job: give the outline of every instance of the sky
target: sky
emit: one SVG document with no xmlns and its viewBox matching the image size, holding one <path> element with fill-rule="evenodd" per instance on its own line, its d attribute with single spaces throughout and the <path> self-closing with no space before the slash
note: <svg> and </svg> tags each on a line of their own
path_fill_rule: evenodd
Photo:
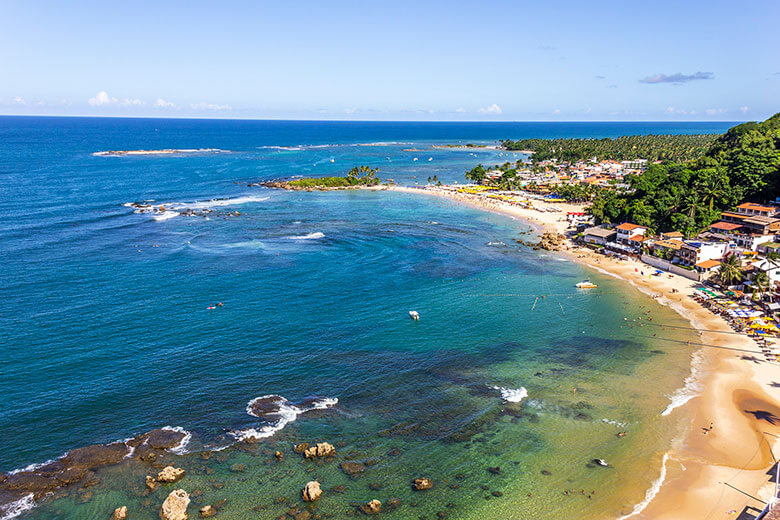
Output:
<svg viewBox="0 0 780 520">
<path fill-rule="evenodd" d="M 126 2 L 87 1 L 3 0 L 0 4 L 0 114 L 281 119 L 488 121 L 720 120 L 727 121 L 762 120 L 780 110 L 780 0 L 721 1 L 703 0 L 635 2 L 617 1 L 382 1 L 301 0 L 294 2 L 236 1 Z"/>
</svg>

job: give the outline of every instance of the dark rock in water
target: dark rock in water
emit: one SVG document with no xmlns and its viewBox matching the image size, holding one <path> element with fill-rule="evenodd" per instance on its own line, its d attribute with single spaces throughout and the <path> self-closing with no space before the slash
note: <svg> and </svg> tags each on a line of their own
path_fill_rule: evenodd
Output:
<svg viewBox="0 0 780 520">
<path fill-rule="evenodd" d="M 590 415 L 580 412 L 574 416 L 575 421 L 576 420 L 584 421 L 588 421 L 592 419 Z"/>
<path fill-rule="evenodd" d="M 492 474 L 499 474 L 500 472 L 500 467 L 488 467 L 487 470 Z"/>
<path fill-rule="evenodd" d="M 280 451 L 276 451 L 274 454 L 275 458 L 278 460 L 282 460 L 283 458 L 283 453 Z"/>
<path fill-rule="evenodd" d="M 246 471 L 246 467 L 245 465 L 240 463 L 237 463 L 230 466 L 230 471 L 233 472 L 237 473 L 244 472 Z"/>
<path fill-rule="evenodd" d="M 499 491 L 492 491 L 491 495 L 492 494 L 495 497 L 499 497 L 503 496 L 503 493 Z"/>
<path fill-rule="evenodd" d="M 486 485 L 482 484 L 484 485 L 480 485 L 480 488 L 485 491 L 490 489 L 490 487 Z"/>
<path fill-rule="evenodd" d="M 401 450 L 397 448 L 390 449 L 387 453 L 388 456 L 397 456 L 401 454 Z"/>
<path fill-rule="evenodd" d="M 543 376 L 543 373 L 541 372 L 536 372 L 534 375 L 534 376 L 539 377 Z"/>
<path fill-rule="evenodd" d="M 380 490 L 382 486 L 378 483 L 370 483 L 368 487 L 369 487 L 369 489 L 376 491 Z"/>
<path fill-rule="evenodd" d="M 459 473 L 454 476 L 454 478 L 457 480 L 461 480 L 461 481 L 465 479 L 466 478 L 465 474 L 461 473 Z"/>
<path fill-rule="evenodd" d="M 169 449 L 179 445 L 186 435 L 184 432 L 171 429 L 155 429 L 134 438 L 128 441 L 126 445 L 136 448 L 144 444 L 156 450 L 160 450 Z"/>
<path fill-rule="evenodd" d="M 336 493 L 342 493 L 346 492 L 346 487 L 343 485 L 338 485 L 330 489 L 331 492 Z"/>
<path fill-rule="evenodd" d="M 385 510 L 388 511 L 388 512 L 398 508 L 401 504 L 401 500 L 395 497 L 389 499 L 384 506 Z"/>
<path fill-rule="evenodd" d="M 447 514 L 443 511 L 440 511 L 436 514 L 439 519 L 443 519 L 447 518 Z"/>
<path fill-rule="evenodd" d="M 340 469 L 345 473 L 351 477 L 356 477 L 363 473 L 366 469 L 366 466 L 362 464 L 353 462 L 342 462 L 340 465 Z"/>
<path fill-rule="evenodd" d="M 541 470 L 541 474 L 545 476 L 550 476 L 553 474 L 550 471 L 545 469 L 546 470 Z"/>
<path fill-rule="evenodd" d="M 301 443 L 294 446 L 294 451 L 299 454 L 301 454 L 305 452 L 309 447 L 309 443 Z"/>
</svg>

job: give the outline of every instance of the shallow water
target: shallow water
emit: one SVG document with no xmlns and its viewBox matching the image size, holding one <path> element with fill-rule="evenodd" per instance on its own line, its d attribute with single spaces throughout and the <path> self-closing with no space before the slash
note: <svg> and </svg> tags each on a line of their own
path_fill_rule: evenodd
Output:
<svg viewBox="0 0 780 520">
<path fill-rule="evenodd" d="M 661 321 L 685 326 L 684 319 L 619 282 L 517 244 L 530 227 L 520 222 L 436 199 L 384 192 L 284 192 L 246 186 L 254 181 L 285 176 L 335 174 L 362 163 L 381 167 L 380 175 L 411 185 L 435 174 L 449 183 L 478 161 L 490 164 L 508 159 L 497 151 L 402 151 L 455 140 L 481 141 L 536 133 L 595 135 L 637 132 L 633 126 L 587 127 L 393 126 L 283 123 L 59 120 L 0 118 L 3 218 L 0 222 L 1 292 L 7 305 L 0 319 L 6 349 L 0 364 L 2 446 L 0 469 L 6 471 L 54 458 L 75 447 L 125 438 L 168 424 L 191 431 L 190 456 L 168 455 L 189 472 L 183 481 L 144 497 L 143 477 L 153 469 L 132 461 L 97 471 L 98 484 L 83 490 L 77 486 L 40 502 L 29 518 L 105 518 L 119 505 L 127 504 L 133 518 L 155 518 L 167 488 L 200 491 L 196 504 L 228 498 L 219 518 L 276 518 L 297 504 L 305 481 L 318 478 L 325 492 L 314 513 L 339 518 L 356 513 L 353 502 L 398 497 L 402 506 L 382 515 L 394 518 L 434 518 L 439 511 L 453 518 L 549 518 L 564 513 L 582 518 L 616 517 L 632 509 L 658 474 L 661 456 L 679 430 L 677 412 L 660 417 L 691 368 L 685 333 L 657 328 Z M 296 402 L 310 396 L 339 399 L 335 407 L 301 413 L 258 444 L 237 444 L 203 460 L 199 451 L 232 445 L 242 431 L 280 425 L 246 413 L 248 401 L 272 393 Z M 104 149 L 221 148 L 231 153 L 117 157 L 93 156 Z M 294 442 L 325 440 L 338 447 L 335 460 L 304 461 L 290 450 Z M 124 204 L 149 200 L 171 211 L 214 209 L 210 217 L 138 213 Z M 359 478 L 350 478 L 337 467 L 346 460 L 369 464 Z M 421 475 L 435 480 L 432 490 L 413 493 L 410 480 Z M 578 291 L 572 286 L 588 275 L 600 285 L 596 291 Z M 588 467 L 593 458 L 606 458 L 610 468 Z M 344 146 L 378 141 L 397 143 L 379 146 Z M 281 463 L 268 455 L 277 449 L 286 452 Z M 409 320 L 409 309 L 420 312 L 420 322 Z M 269 146 L 312 145 L 289 150 Z M 344 484 L 343 494 L 328 490 Z"/>
</svg>

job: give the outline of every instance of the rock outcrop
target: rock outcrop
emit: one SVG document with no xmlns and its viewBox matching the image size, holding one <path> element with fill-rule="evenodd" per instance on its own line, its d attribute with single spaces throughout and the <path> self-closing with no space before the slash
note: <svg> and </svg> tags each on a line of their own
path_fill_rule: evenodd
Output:
<svg viewBox="0 0 780 520">
<path fill-rule="evenodd" d="M 413 484 L 413 488 L 418 491 L 431 489 L 433 487 L 433 483 L 430 479 L 422 477 L 424 478 L 418 478 L 414 479 Z"/>
<path fill-rule="evenodd" d="M 174 482 L 182 478 L 185 474 L 185 470 L 181 468 L 176 468 L 171 465 L 169 465 L 159 472 L 156 478 L 157 482 L 164 483 L 169 483 Z"/>
<path fill-rule="evenodd" d="M 161 507 L 159 516 L 161 520 L 188 520 L 187 509 L 190 502 L 190 498 L 186 491 L 178 489 L 171 492 L 163 503 Z"/>
<path fill-rule="evenodd" d="M 360 505 L 359 508 L 360 511 L 368 515 L 373 515 L 377 514 L 381 512 L 382 508 L 381 501 L 374 499 L 364 504 Z"/>
<path fill-rule="evenodd" d="M 322 492 L 320 485 L 318 481 L 309 481 L 305 486 L 302 492 L 302 497 L 304 501 L 308 502 L 312 502 L 316 500 L 321 496 Z"/>
<path fill-rule="evenodd" d="M 205 518 L 210 517 L 216 515 L 217 511 L 214 507 L 210 505 L 207 505 L 200 508 L 199 512 L 201 517 Z"/>
<path fill-rule="evenodd" d="M 535 245 L 539 248 L 552 251 L 556 251 L 564 249 L 566 244 L 566 236 L 559 233 L 544 232 L 540 238 L 540 241 Z"/>
<path fill-rule="evenodd" d="M 111 520 L 126 520 L 127 518 L 127 508 L 126 506 L 122 506 L 120 507 L 115 509 L 111 517 Z"/>
<path fill-rule="evenodd" d="M 335 455 L 336 451 L 334 447 L 330 444 L 326 442 L 323 442 L 307 448 L 303 452 L 304 456 L 308 459 L 312 459 L 318 457 L 322 457 L 331 456 Z"/>
</svg>

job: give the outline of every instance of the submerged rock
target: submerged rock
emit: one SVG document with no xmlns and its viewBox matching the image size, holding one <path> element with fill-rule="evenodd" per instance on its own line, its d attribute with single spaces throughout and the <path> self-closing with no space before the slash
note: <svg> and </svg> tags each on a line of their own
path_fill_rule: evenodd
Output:
<svg viewBox="0 0 780 520">
<path fill-rule="evenodd" d="M 357 508 L 362 512 L 368 515 L 373 515 L 377 514 L 382 511 L 382 506 L 379 500 L 374 499 L 362 505 Z"/>
<path fill-rule="evenodd" d="M 185 474 L 185 470 L 181 468 L 176 468 L 171 465 L 164 467 L 164 469 L 158 473 L 156 480 L 162 483 L 169 483 L 174 482 L 182 478 Z"/>
<path fill-rule="evenodd" d="M 111 520 L 126 520 L 127 516 L 127 508 L 126 506 L 122 506 L 120 507 L 115 509 L 111 517 Z"/>
<path fill-rule="evenodd" d="M 186 491 L 178 489 L 171 492 L 161 506 L 159 517 L 160 516 L 161 520 L 188 520 L 187 508 L 190 502 L 190 498 Z"/>
<path fill-rule="evenodd" d="M 413 482 L 413 488 L 418 491 L 430 489 L 433 487 L 433 483 L 430 479 L 426 478 L 415 478 Z"/>
<path fill-rule="evenodd" d="M 320 485 L 318 481 L 309 481 L 305 486 L 302 492 L 302 497 L 304 501 L 308 502 L 312 502 L 316 500 L 321 496 L 322 492 Z"/>
<path fill-rule="evenodd" d="M 340 465 L 340 469 L 345 473 L 351 477 L 355 477 L 360 475 L 366 470 L 366 466 L 362 464 L 353 462 L 342 462 Z"/>
<path fill-rule="evenodd" d="M 145 478 L 145 484 L 147 488 L 151 491 L 155 491 L 158 485 L 157 481 L 154 476 L 148 475 Z"/>
<path fill-rule="evenodd" d="M 210 505 L 206 505 L 199 510 L 200 514 L 200 516 L 204 518 L 209 517 L 216 515 L 217 511 L 214 507 Z"/>
</svg>

